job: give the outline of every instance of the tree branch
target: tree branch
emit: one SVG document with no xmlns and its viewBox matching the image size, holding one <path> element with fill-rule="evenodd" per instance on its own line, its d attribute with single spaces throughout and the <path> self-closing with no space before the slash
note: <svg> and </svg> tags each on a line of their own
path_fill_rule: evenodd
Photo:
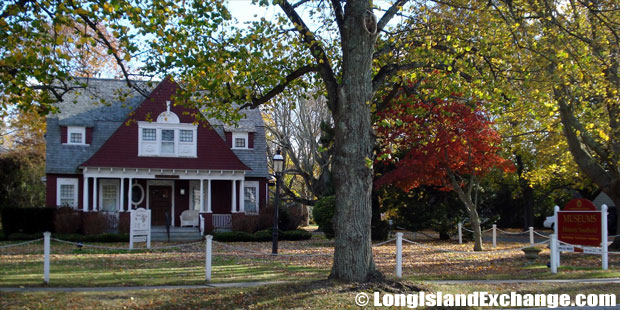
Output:
<svg viewBox="0 0 620 310">
<path fill-rule="evenodd" d="M 328 105 L 330 110 L 334 111 L 336 107 L 338 85 L 336 77 L 330 64 L 329 58 L 324 50 L 320 45 L 319 41 L 310 30 L 291 4 L 286 0 L 281 0 L 278 4 L 288 18 L 288 19 L 294 24 L 302 38 L 303 41 L 307 46 L 318 67 L 318 71 L 325 84 L 326 89 L 328 93 Z"/>
<path fill-rule="evenodd" d="M 340 2 L 340 0 L 331 0 L 331 3 L 334 10 L 335 18 L 336 22 L 341 33 L 342 33 L 342 29 L 344 21 L 344 15 L 342 6 Z"/>
<path fill-rule="evenodd" d="M 408 0 L 398 0 L 390 6 L 390 7 L 387 11 L 381 18 L 377 24 L 377 33 L 378 33 L 384 29 L 384 28 L 400 9 L 402 6 L 408 2 Z"/>
<path fill-rule="evenodd" d="M 284 82 L 279 84 L 271 89 L 267 94 L 257 97 L 252 98 L 252 102 L 242 105 L 240 109 L 247 108 L 245 107 L 255 108 L 267 102 L 277 95 L 281 93 L 290 83 L 299 78 L 310 72 L 317 72 L 318 68 L 315 66 L 311 66 L 307 65 L 299 68 L 286 76 Z"/>
</svg>

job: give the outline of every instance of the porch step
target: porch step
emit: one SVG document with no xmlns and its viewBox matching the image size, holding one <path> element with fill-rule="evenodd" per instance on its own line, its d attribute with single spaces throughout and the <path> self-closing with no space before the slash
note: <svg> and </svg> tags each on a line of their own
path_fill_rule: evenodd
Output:
<svg viewBox="0 0 620 310">
<path fill-rule="evenodd" d="M 197 227 L 170 227 L 170 242 L 187 241 L 194 241 L 201 240 L 202 236 L 199 231 Z M 165 227 L 161 226 L 153 226 L 151 229 L 151 240 L 154 241 L 164 242 L 168 241 L 168 238 Z"/>
</svg>

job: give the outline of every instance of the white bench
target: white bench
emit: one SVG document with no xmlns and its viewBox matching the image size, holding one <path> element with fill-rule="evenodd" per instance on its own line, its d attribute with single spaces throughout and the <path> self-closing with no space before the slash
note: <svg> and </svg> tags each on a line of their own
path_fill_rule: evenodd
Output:
<svg viewBox="0 0 620 310">
<path fill-rule="evenodd" d="M 186 210 L 181 213 L 180 220 L 181 222 L 180 226 L 188 226 L 197 227 L 199 224 L 199 211 L 197 210 Z"/>
</svg>

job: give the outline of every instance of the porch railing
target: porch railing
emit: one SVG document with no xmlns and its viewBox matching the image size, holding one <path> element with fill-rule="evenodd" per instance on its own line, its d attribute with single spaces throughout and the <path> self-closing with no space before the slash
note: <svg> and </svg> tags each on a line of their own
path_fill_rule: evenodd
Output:
<svg viewBox="0 0 620 310">
<path fill-rule="evenodd" d="M 217 228 L 224 229 L 228 229 L 232 228 L 232 218 L 231 214 L 214 214 L 212 215 L 213 221 L 213 225 L 215 229 L 219 229 Z"/>
</svg>

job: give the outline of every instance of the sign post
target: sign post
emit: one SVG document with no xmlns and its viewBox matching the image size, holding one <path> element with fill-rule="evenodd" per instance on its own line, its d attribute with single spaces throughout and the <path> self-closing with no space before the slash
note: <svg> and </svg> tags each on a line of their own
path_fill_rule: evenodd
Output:
<svg viewBox="0 0 620 310">
<path fill-rule="evenodd" d="M 134 242 L 147 242 L 147 248 L 151 249 L 151 210 L 147 210 L 143 208 L 139 208 L 135 210 L 131 210 L 130 217 L 131 218 L 130 225 L 130 243 L 129 248 L 133 249 Z"/>
<path fill-rule="evenodd" d="M 600 212 L 588 199 L 572 199 L 561 212 L 556 205 L 554 214 L 556 221 L 554 227 L 558 242 L 565 243 L 558 246 L 556 262 L 559 267 L 559 253 L 563 251 L 566 252 L 577 252 L 589 254 L 600 254 L 602 257 L 602 270 L 608 270 L 607 227 L 607 206 L 603 205 Z"/>
</svg>

